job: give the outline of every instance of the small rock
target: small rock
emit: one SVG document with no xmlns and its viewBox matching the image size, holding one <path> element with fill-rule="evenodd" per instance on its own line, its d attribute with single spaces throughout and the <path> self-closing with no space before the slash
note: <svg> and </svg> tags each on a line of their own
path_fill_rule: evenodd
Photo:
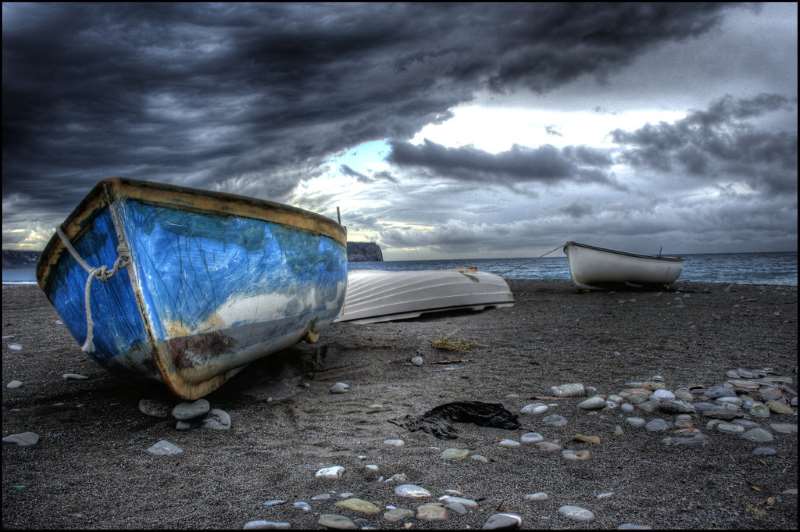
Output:
<svg viewBox="0 0 800 532">
<path fill-rule="evenodd" d="M 380 513 L 381 509 L 372 503 L 358 498 L 349 498 L 335 503 L 335 507 L 343 508 L 354 512 L 372 515 Z"/>
<path fill-rule="evenodd" d="M 745 428 L 740 425 L 738 425 L 731 423 L 723 423 L 716 424 L 716 430 L 726 433 L 739 434 L 744 433 Z"/>
<path fill-rule="evenodd" d="M 88 379 L 88 377 L 80 374 L 71 373 L 67 373 L 62 375 L 63 380 L 84 380 Z"/>
<path fill-rule="evenodd" d="M 331 494 L 327 493 L 316 495 L 312 497 L 311 498 L 312 501 L 331 500 Z"/>
<path fill-rule="evenodd" d="M 752 452 L 753 455 L 760 456 L 773 456 L 777 454 L 776 448 L 770 447 L 756 447 Z"/>
<path fill-rule="evenodd" d="M 303 501 L 295 501 L 292 506 L 297 509 L 299 509 L 305 512 L 309 512 L 312 508 L 311 507 L 307 502 Z"/>
<path fill-rule="evenodd" d="M 393 475 L 385 481 L 385 483 L 404 482 L 408 480 L 406 475 L 403 473 L 398 473 Z"/>
<path fill-rule="evenodd" d="M 759 426 L 758 423 L 753 422 L 753 421 L 742 419 L 738 419 L 733 421 L 733 423 L 741 426 L 745 428 L 745 429 L 754 428 Z"/>
<path fill-rule="evenodd" d="M 210 403 L 205 399 L 199 399 L 193 402 L 181 402 L 172 409 L 172 417 L 178 420 L 187 420 L 202 416 L 208 413 L 210 409 Z"/>
<path fill-rule="evenodd" d="M 736 396 L 733 386 L 729 385 L 719 385 L 708 389 L 703 393 L 707 398 L 712 399 L 728 396 Z"/>
<path fill-rule="evenodd" d="M 623 403 L 620 407 L 621 410 L 626 413 L 631 413 L 635 410 L 634 406 L 628 403 Z"/>
<path fill-rule="evenodd" d="M 594 514 L 590 510 L 576 506 L 566 505 L 559 508 L 559 513 L 569 519 L 582 522 L 588 522 L 594 520 Z"/>
<path fill-rule="evenodd" d="M 773 430 L 779 433 L 786 434 L 792 434 L 797 433 L 798 426 L 797 424 L 781 423 L 773 423 L 769 425 Z"/>
<path fill-rule="evenodd" d="M 498 443 L 498 445 L 503 447 L 510 448 L 515 448 L 520 446 L 521 445 L 519 441 L 508 439 L 504 439 Z"/>
<path fill-rule="evenodd" d="M 761 418 L 767 418 L 771 415 L 769 407 L 768 408 L 765 404 L 755 403 L 749 410 L 750 415 Z"/>
<path fill-rule="evenodd" d="M 793 410 L 792 407 L 780 401 L 771 400 L 766 403 L 770 410 L 775 413 L 780 414 L 792 414 Z"/>
<path fill-rule="evenodd" d="M 469 457 L 473 460 L 484 463 L 488 463 L 489 459 L 479 454 L 474 454 Z"/>
<path fill-rule="evenodd" d="M 675 422 L 675 426 L 681 428 L 689 428 L 693 426 L 693 422 L 691 416 L 687 414 L 681 414 L 676 416 Z"/>
<path fill-rule="evenodd" d="M 572 460 L 581 461 L 587 460 L 591 458 L 591 453 L 587 450 L 581 450 L 577 451 L 569 449 L 562 450 L 562 457 L 568 460 Z"/>
<path fill-rule="evenodd" d="M 689 390 L 684 388 L 676 389 L 674 393 L 676 398 L 683 401 L 690 402 L 694 400 L 694 397 Z"/>
<path fill-rule="evenodd" d="M 179 447 L 166 440 L 160 440 L 146 450 L 149 454 L 156 455 L 175 455 L 183 453 L 183 450 Z"/>
<path fill-rule="evenodd" d="M 277 500 L 269 500 L 262 503 L 263 507 L 267 508 L 283 504 L 287 502 L 286 500 L 281 500 L 275 499 Z"/>
<path fill-rule="evenodd" d="M 578 408 L 585 410 L 598 410 L 606 407 L 606 401 L 603 397 L 599 396 L 595 396 L 585 400 L 578 404 Z"/>
<path fill-rule="evenodd" d="M 22 350 L 22 346 L 20 344 L 16 343 L 9 343 L 8 345 L 8 349 L 12 351 L 20 351 Z"/>
<path fill-rule="evenodd" d="M 537 415 L 546 412 L 549 408 L 547 405 L 539 403 L 534 403 L 524 406 L 519 412 L 524 415 Z"/>
<path fill-rule="evenodd" d="M 596 496 L 599 499 L 603 499 L 608 498 L 614 495 L 614 492 L 603 492 L 605 493 L 601 493 Z"/>
<path fill-rule="evenodd" d="M 746 440 L 758 443 L 768 443 L 773 441 L 774 439 L 773 435 L 769 432 L 762 428 L 754 428 L 747 431 L 742 434 L 742 438 L 746 439 Z"/>
<path fill-rule="evenodd" d="M 446 495 L 438 498 L 438 500 L 445 504 L 453 502 L 460 504 L 467 508 L 473 509 L 478 507 L 478 503 L 474 500 L 456 496 Z"/>
<path fill-rule="evenodd" d="M 421 366 L 425 363 L 423 357 L 419 356 L 415 356 L 411 359 L 411 363 L 415 366 Z"/>
<path fill-rule="evenodd" d="M 613 432 L 615 436 L 620 436 L 624 434 L 624 432 L 621 426 L 619 425 L 615 425 L 614 432 Z"/>
<path fill-rule="evenodd" d="M 522 519 L 520 515 L 515 513 L 500 513 L 490 516 L 481 529 L 498 529 L 519 528 L 522 523 Z"/>
<path fill-rule="evenodd" d="M 781 389 L 774 387 L 763 387 L 759 389 L 759 394 L 764 401 L 777 400 L 781 399 L 783 397 L 783 393 Z"/>
<path fill-rule="evenodd" d="M 258 520 L 246 522 L 242 529 L 291 529 L 290 523 L 286 522 Z"/>
<path fill-rule="evenodd" d="M 375 474 L 379 472 L 379 466 L 374 464 L 367 464 L 369 465 L 365 465 L 365 470 L 371 473 Z"/>
<path fill-rule="evenodd" d="M 24 432 L 22 433 L 12 434 L 8 436 L 2 438 L 3 443 L 15 444 L 19 446 L 25 447 L 34 445 L 38 442 L 40 438 L 38 434 L 33 432 Z"/>
<path fill-rule="evenodd" d="M 328 467 L 318 470 L 315 474 L 315 478 L 336 479 L 341 478 L 345 471 L 345 467 L 338 465 Z"/>
<path fill-rule="evenodd" d="M 228 413 L 220 409 L 212 409 L 203 420 L 202 423 L 203 428 L 215 430 L 229 430 L 231 427 L 231 419 Z"/>
<path fill-rule="evenodd" d="M 357 525 L 352 520 L 347 517 L 334 514 L 321 514 L 318 521 L 318 524 L 327 528 L 338 529 L 358 529 Z"/>
<path fill-rule="evenodd" d="M 418 519 L 426 521 L 441 521 L 447 519 L 447 510 L 441 503 L 427 503 L 422 505 L 417 508 L 416 517 Z"/>
<path fill-rule="evenodd" d="M 645 428 L 648 431 L 653 432 L 657 432 L 666 430 L 669 428 L 669 424 L 664 420 L 660 418 L 656 418 L 646 423 Z"/>
<path fill-rule="evenodd" d="M 520 442 L 523 444 L 534 444 L 543 441 L 544 437 L 540 434 L 536 432 L 529 432 L 524 434 L 520 438 Z"/>
<path fill-rule="evenodd" d="M 338 494 L 338 496 L 340 499 L 344 499 L 351 498 L 354 494 L 350 492 L 342 492 Z"/>
<path fill-rule="evenodd" d="M 404 445 L 404 441 L 400 439 L 387 439 L 382 442 L 386 445 L 396 447 L 401 447 Z"/>
<path fill-rule="evenodd" d="M 454 512 L 460 515 L 465 515 L 468 511 L 465 506 L 457 502 L 450 502 L 445 504 L 445 508 Z"/>
<path fill-rule="evenodd" d="M 6 387 L 9 389 L 13 389 L 18 388 L 24 383 L 18 380 L 13 380 L 8 383 Z"/>
<path fill-rule="evenodd" d="M 547 416 L 541 421 L 547 425 L 555 427 L 561 427 L 567 425 L 567 419 L 559 415 L 555 414 L 553 415 Z"/>
<path fill-rule="evenodd" d="M 424 498 L 432 496 L 429 491 L 419 486 L 412 484 L 403 484 L 395 487 L 394 491 L 395 495 L 400 497 L 415 498 Z"/>
<path fill-rule="evenodd" d="M 330 393 L 335 394 L 340 394 L 348 392 L 350 389 L 350 385 L 342 382 L 337 382 L 329 389 Z"/>
<path fill-rule="evenodd" d="M 594 445 L 597 445 L 601 443 L 601 438 L 598 436 L 590 435 L 576 434 L 573 438 L 573 440 Z"/>
<path fill-rule="evenodd" d="M 415 513 L 412 510 L 400 508 L 395 508 L 397 509 L 392 509 L 384 513 L 383 516 L 384 520 L 391 522 L 395 522 L 414 517 Z"/>
<path fill-rule="evenodd" d="M 643 418 L 637 417 L 629 417 L 625 419 L 626 423 L 634 427 L 640 427 L 645 426 L 646 422 Z"/>
<path fill-rule="evenodd" d="M 175 429 L 181 431 L 186 431 L 198 428 L 200 426 L 200 422 L 196 420 L 183 421 L 179 420 L 176 423 Z"/>
<path fill-rule="evenodd" d="M 657 408 L 663 412 L 673 414 L 684 414 L 695 413 L 695 408 L 690 404 L 684 401 L 678 400 L 661 400 Z"/>
<path fill-rule="evenodd" d="M 144 414 L 152 417 L 161 418 L 167 418 L 170 414 L 170 406 L 166 403 L 160 401 L 149 399 L 140 399 L 138 406 L 139 411 Z"/>
<path fill-rule="evenodd" d="M 471 451 L 467 449 L 448 448 L 441 453 L 440 457 L 445 460 L 463 460 L 468 457 Z"/>
<path fill-rule="evenodd" d="M 541 501 L 548 500 L 549 498 L 548 494 L 544 492 L 536 492 L 538 493 L 527 494 L 523 497 L 527 501 Z"/>
<path fill-rule="evenodd" d="M 737 397 L 722 397 L 715 399 L 715 402 L 725 405 L 726 404 L 732 404 L 737 406 L 741 406 L 742 402 L 743 402 L 741 398 Z"/>
<path fill-rule="evenodd" d="M 535 446 L 538 450 L 545 452 L 553 452 L 561 450 L 561 446 L 555 442 L 541 441 L 543 442 L 536 443 Z"/>
<path fill-rule="evenodd" d="M 653 399 L 662 400 L 673 400 L 676 398 L 673 392 L 665 389 L 658 389 L 653 392 L 652 397 Z"/>
</svg>

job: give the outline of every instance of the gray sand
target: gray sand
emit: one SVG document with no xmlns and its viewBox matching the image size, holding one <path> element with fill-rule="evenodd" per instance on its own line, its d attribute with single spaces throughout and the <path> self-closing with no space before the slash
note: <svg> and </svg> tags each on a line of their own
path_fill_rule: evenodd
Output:
<svg viewBox="0 0 800 532">
<path fill-rule="evenodd" d="M 603 394 L 619 393 L 625 382 L 663 375 L 667 388 L 724 382 L 727 369 L 768 367 L 797 380 L 797 287 L 735 286 L 679 283 L 680 292 L 578 293 L 565 282 L 511 281 L 516 301 L 514 308 L 362 326 L 341 323 L 323 332 L 318 348 L 303 344 L 255 363 L 206 399 L 231 415 L 232 429 L 176 431 L 173 420 L 146 417 L 136 407 L 141 397 L 178 403 L 158 383 L 143 383 L 109 374 L 82 353 L 36 286 L 3 286 L 3 335 L 15 336 L 3 340 L 3 436 L 32 430 L 42 437 L 34 447 L 3 446 L 2 526 L 14 528 L 240 528 L 250 520 L 289 521 L 293 528 L 318 528 L 319 514 L 359 515 L 333 506 L 338 499 L 311 501 L 317 494 L 347 492 L 378 505 L 414 509 L 454 489 L 479 502 L 479 508 L 435 522 L 412 520 L 414 528 L 479 528 L 497 510 L 521 514 L 524 528 L 614 528 L 625 522 L 661 528 L 793 528 L 797 523 L 797 496 L 781 492 L 797 487 L 797 434 L 774 434 L 777 456 L 752 456 L 756 443 L 704 428 L 707 420 L 695 415 L 696 425 L 710 438 L 706 447 L 667 447 L 660 441 L 672 432 L 652 433 L 625 425 L 624 416 L 675 418 L 668 415 L 626 414 L 618 410 L 578 411 L 579 398 L 542 401 L 559 404 L 547 413 L 564 415 L 569 423 L 559 429 L 541 423 L 543 416 L 521 416 L 522 428 L 513 432 L 458 423 L 459 439 L 442 441 L 422 432 L 409 433 L 386 420 L 423 412 L 442 403 L 461 400 L 500 402 L 514 413 L 554 385 L 579 381 Z M 590 449 L 591 460 L 572 461 L 525 446 L 506 450 L 495 443 L 532 431 L 572 449 Z M 419 501 L 397 498 L 391 485 L 376 481 L 364 465 L 377 464 L 383 477 L 401 472 L 435 497 Z M 438 456 L 446 447 L 467 447 L 490 459 L 489 464 L 470 460 L 446 462 Z M 479 344 L 465 353 L 432 349 L 431 340 L 447 336 Z M 557 510 L 565 504 L 591 509 L 596 519 L 588 524 L 568 521 Z M 144 450 L 164 438 L 185 451 L 177 456 L 150 456 Z M 341 480 L 315 479 L 317 469 L 339 464 L 347 469 Z M 403 528 L 403 522 L 389 523 L 378 516 L 361 516 L 374 527 Z M 767 429 L 770 423 L 797 423 L 795 413 L 756 421 Z M 576 433 L 601 436 L 600 445 L 569 442 Z M 352 385 L 348 393 L 331 394 L 328 388 L 340 381 Z M 525 494 L 547 492 L 548 501 L 524 501 Z M 404 447 L 386 447 L 385 438 L 403 438 Z M 298 499 L 312 504 L 310 513 L 291 506 Z M 421 368 L 409 363 L 418 349 L 425 359 Z M 88 380 L 63 380 L 63 373 L 82 373 Z M 264 509 L 262 502 L 283 498 L 287 503 Z M 25 384 L 14 390 L 4 386 L 15 378 Z M 22 351 L 8 350 L 9 342 L 22 344 Z M 626 433 L 614 437 L 614 425 L 621 425 Z M 433 363 L 462 358 L 456 365 Z"/>
</svg>

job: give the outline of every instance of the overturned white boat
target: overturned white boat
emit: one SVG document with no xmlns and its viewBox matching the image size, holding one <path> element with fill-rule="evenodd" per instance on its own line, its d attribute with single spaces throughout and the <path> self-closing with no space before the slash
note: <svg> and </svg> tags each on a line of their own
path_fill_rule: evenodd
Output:
<svg viewBox="0 0 800 532">
<path fill-rule="evenodd" d="M 397 271 L 369 270 L 356 270 L 348 272 L 348 285 L 342 310 L 336 321 L 359 323 L 363 324 L 414 318 L 430 313 L 463 309 L 479 310 L 513 306 L 514 298 L 505 280 L 497 275 L 469 268 L 460 270 Z"/>
<path fill-rule="evenodd" d="M 680 276 L 683 266 L 683 258 L 675 256 L 649 256 L 602 248 L 570 241 L 564 244 L 563 250 L 568 259 L 572 281 L 578 288 L 587 289 L 603 288 L 618 285 L 646 286 L 651 285 L 670 285 Z"/>
</svg>

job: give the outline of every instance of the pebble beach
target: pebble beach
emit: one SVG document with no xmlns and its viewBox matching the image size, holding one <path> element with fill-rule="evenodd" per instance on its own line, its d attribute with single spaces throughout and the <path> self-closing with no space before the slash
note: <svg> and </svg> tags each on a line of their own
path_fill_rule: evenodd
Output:
<svg viewBox="0 0 800 532">
<path fill-rule="evenodd" d="M 317 345 L 304 343 L 251 364 L 220 389 L 197 402 L 181 402 L 159 384 L 109 374 L 82 352 L 36 285 L 4 285 L 2 339 L 3 399 L 2 527 L 7 528 L 445 529 L 482 528 L 745 528 L 794 529 L 797 522 L 797 287 L 679 282 L 669 291 L 578 292 L 568 281 L 509 281 L 516 305 L 483 312 L 454 312 L 403 321 L 365 325 L 341 323 L 324 330 Z M 457 400 L 497 404 L 518 418 L 520 428 L 512 430 L 454 422 L 458 437 L 444 440 L 422 430 L 412 432 L 393 422 Z"/>
</svg>

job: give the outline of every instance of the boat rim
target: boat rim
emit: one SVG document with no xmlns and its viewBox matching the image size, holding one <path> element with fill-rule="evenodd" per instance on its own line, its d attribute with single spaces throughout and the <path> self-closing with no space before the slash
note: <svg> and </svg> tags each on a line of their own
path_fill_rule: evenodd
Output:
<svg viewBox="0 0 800 532">
<path fill-rule="evenodd" d="M 204 190 L 169 184 L 118 177 L 109 177 L 98 182 L 59 226 L 69 240 L 73 241 L 86 230 L 88 221 L 100 210 L 120 198 L 132 199 L 155 205 L 177 208 L 188 211 L 244 217 L 276 223 L 328 237 L 345 247 L 347 240 L 346 229 L 335 221 L 322 215 L 296 207 L 271 201 L 224 192 Z M 53 267 L 66 249 L 57 234 L 53 234 L 43 250 L 37 263 L 37 282 L 42 289 L 46 288 Z"/>
<path fill-rule="evenodd" d="M 679 256 L 656 256 L 639 254 L 594 246 L 573 241 L 567 241 L 563 247 L 566 255 L 566 248 L 571 245 L 604 252 L 626 256 L 654 260 L 658 260 L 670 262 L 683 262 L 683 258 Z"/>
</svg>

